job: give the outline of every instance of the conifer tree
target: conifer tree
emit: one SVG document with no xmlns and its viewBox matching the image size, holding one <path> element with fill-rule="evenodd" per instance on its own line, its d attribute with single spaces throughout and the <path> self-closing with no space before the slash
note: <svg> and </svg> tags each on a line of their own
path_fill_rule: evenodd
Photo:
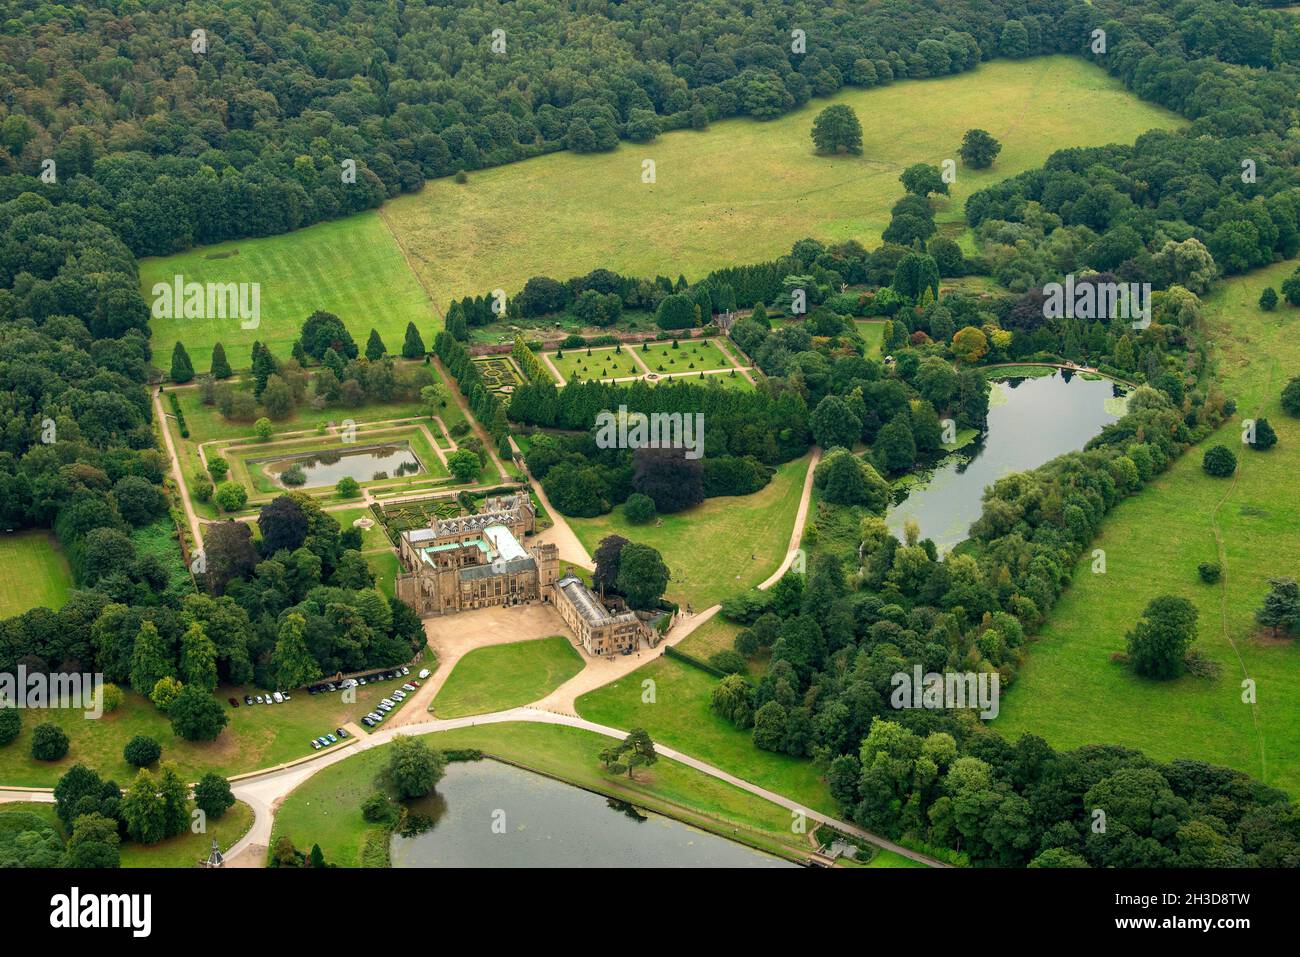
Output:
<svg viewBox="0 0 1300 957">
<path fill-rule="evenodd" d="M 174 383 L 183 383 L 191 381 L 194 377 L 194 372 L 190 358 L 181 342 L 177 341 L 174 346 L 171 363 L 170 377 Z"/>
<path fill-rule="evenodd" d="M 425 345 L 414 323 L 409 321 L 405 333 L 405 339 L 402 352 L 403 357 L 407 359 L 421 358 L 426 352 Z"/>
<path fill-rule="evenodd" d="M 214 345 L 212 355 L 210 372 L 214 379 L 224 379 L 232 376 L 232 370 L 227 359 L 223 345 L 219 342 Z"/>
</svg>

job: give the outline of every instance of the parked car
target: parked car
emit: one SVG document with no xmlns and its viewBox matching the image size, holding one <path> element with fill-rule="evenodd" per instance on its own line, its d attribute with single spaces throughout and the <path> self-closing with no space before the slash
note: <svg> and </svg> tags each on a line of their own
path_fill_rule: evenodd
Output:
<svg viewBox="0 0 1300 957">
<path fill-rule="evenodd" d="M 318 740 L 312 739 L 311 744 L 313 749 L 319 751 L 322 746 Z"/>
<path fill-rule="evenodd" d="M 367 727 L 373 727 L 375 723 L 372 719 L 366 716 L 361 719 L 361 722 Z"/>
<path fill-rule="evenodd" d="M 349 737 L 348 733 L 341 727 L 336 729 L 336 732 L 340 738 L 345 738 Z"/>
<path fill-rule="evenodd" d="M 409 668 L 403 665 L 400 669 L 401 674 L 404 676 L 409 675 Z"/>
<path fill-rule="evenodd" d="M 255 698 L 256 704 L 264 704 L 263 696 L 259 694 Z"/>
<path fill-rule="evenodd" d="M 408 682 L 402 685 L 402 688 L 408 692 L 413 692 L 417 689 L 415 687 L 412 683 Z"/>
<path fill-rule="evenodd" d="M 235 697 L 231 697 L 227 699 L 229 703 L 232 708 L 236 708 L 240 705 L 238 701 Z"/>
<path fill-rule="evenodd" d="M 334 734 L 330 733 L 324 736 L 328 741 L 330 743 L 337 743 L 338 739 Z"/>
<path fill-rule="evenodd" d="M 418 674 L 418 678 L 423 679 L 427 679 L 431 673 L 429 669 L 425 668 L 420 670 Z"/>
<path fill-rule="evenodd" d="M 275 703 L 283 703 L 284 697 L 282 693 L 278 691 L 275 691 L 272 696 Z"/>
<path fill-rule="evenodd" d="M 328 692 L 333 692 L 337 690 L 337 686 L 333 682 L 327 683 L 326 688 Z"/>
<path fill-rule="evenodd" d="M 252 705 L 254 702 L 252 696 L 246 694 L 243 699 L 245 705 Z"/>
</svg>

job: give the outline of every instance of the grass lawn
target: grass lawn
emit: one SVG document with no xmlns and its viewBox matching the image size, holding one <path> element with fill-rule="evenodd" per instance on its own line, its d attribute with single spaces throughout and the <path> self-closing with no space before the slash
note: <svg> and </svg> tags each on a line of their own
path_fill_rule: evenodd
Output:
<svg viewBox="0 0 1300 957">
<path fill-rule="evenodd" d="M 368 553 L 364 555 L 368 565 L 375 577 L 375 585 L 390 601 L 395 600 L 395 577 L 400 570 L 400 562 L 396 551 L 390 549 L 386 551 Z"/>
<path fill-rule="evenodd" d="M 884 320 L 854 320 L 857 330 L 862 337 L 866 345 L 865 358 L 881 358 L 885 326 Z"/>
<path fill-rule="evenodd" d="M 205 834 L 188 832 L 151 845 L 141 845 L 125 841 L 121 848 L 121 866 L 136 868 L 176 868 L 197 867 L 199 861 L 208 858 L 214 837 L 223 852 L 227 851 L 249 831 L 255 821 L 253 811 L 247 804 L 238 801 L 218 819 L 208 819 Z"/>
<path fill-rule="evenodd" d="M 354 508 L 332 510 L 328 514 L 336 520 L 344 531 L 351 527 L 356 520 L 363 518 L 371 520 L 374 524 L 368 529 L 359 529 L 362 533 L 362 551 L 391 548 L 391 544 L 381 525 L 370 508 L 365 506 L 358 506 Z"/>
<path fill-rule="evenodd" d="M 46 530 L 33 529 L 0 534 L 0 618 L 13 617 L 36 607 L 60 608 L 65 602 L 72 583 L 70 569 L 54 535 Z"/>
<path fill-rule="evenodd" d="M 709 656 L 719 651 L 733 648 L 735 636 L 742 630 L 741 626 L 728 621 L 720 614 L 716 614 L 677 644 L 678 649 L 701 659 L 707 660 Z"/>
<path fill-rule="evenodd" d="M 331 407 L 316 411 L 306 404 L 301 406 L 288 418 L 273 423 L 276 434 L 306 431 L 308 437 L 321 426 L 334 426 L 350 419 L 359 426 L 370 423 L 422 417 L 422 404 L 417 401 L 404 403 L 369 403 L 357 408 Z M 197 444 L 215 440 L 255 440 L 252 423 L 227 420 L 215 406 L 207 406 L 202 403 L 199 390 L 178 390 L 181 406 L 191 432 L 189 441 Z"/>
<path fill-rule="evenodd" d="M 636 350 L 637 357 L 652 371 L 659 373 L 680 373 L 733 368 L 734 362 L 710 340 L 684 341 L 675 350 L 670 344 L 652 343 L 648 351 Z"/>
<path fill-rule="evenodd" d="M 125 787 L 135 777 L 136 769 L 126 763 L 121 754 L 126 743 L 137 734 L 152 737 L 162 745 L 164 760 L 173 761 L 184 778 L 195 781 L 209 769 L 227 776 L 268 767 L 311 754 L 310 740 L 357 718 L 373 708 L 395 683 L 387 682 L 358 688 L 355 703 L 347 704 L 339 693 L 311 696 L 305 691 L 294 692 L 290 701 L 281 704 L 244 706 L 243 695 L 259 693 L 261 689 L 220 687 L 216 694 L 225 707 L 229 722 L 215 741 L 188 743 L 172 733 L 170 722 L 142 697 L 128 691 L 122 707 L 97 719 L 86 719 L 81 710 L 61 709 L 22 712 L 23 727 L 18 739 L 0 749 L 0 781 L 7 785 L 50 787 L 75 763 L 84 763 Z M 62 726 L 72 742 L 67 756 L 58 762 L 37 761 L 30 756 L 32 728 L 47 720 Z M 225 700 L 233 695 L 241 705 L 230 709 Z"/>
<path fill-rule="evenodd" d="M 826 242 L 855 238 L 873 249 L 889 220 L 890 207 L 904 194 L 897 177 L 906 166 L 955 156 L 966 129 L 985 128 L 1004 145 L 992 169 L 979 172 L 960 166 L 951 197 L 938 201 L 936 212 L 940 225 L 956 226 L 968 195 L 992 183 L 1040 165 L 1052 152 L 1068 147 L 1132 141 L 1148 129 L 1186 125 L 1176 114 L 1138 100 L 1105 72 L 1075 56 L 983 63 L 975 71 L 933 80 L 900 82 L 867 90 L 845 90 L 769 122 L 740 118 L 718 122 L 706 130 L 669 132 L 649 144 L 622 143 L 615 151 L 588 156 L 563 152 L 470 174 L 465 185 L 443 178 L 387 204 L 383 211 L 406 246 L 440 309 L 450 298 L 500 287 L 515 295 L 529 277 L 543 274 L 562 280 L 602 266 L 632 276 L 683 275 L 693 282 L 719 266 L 770 259 L 788 252 L 793 242 L 807 236 Z M 832 103 L 850 104 L 865 123 L 864 153 L 856 158 L 815 156 L 808 133 L 816 114 Z M 657 183 L 641 183 L 641 163 L 648 157 L 656 162 Z M 906 124 L 872 124 L 869 117 L 908 116 Z M 572 215 L 554 217 L 557 207 Z"/>
<path fill-rule="evenodd" d="M 837 866 L 852 869 L 868 869 L 883 868 L 887 869 L 904 868 L 916 868 L 927 869 L 927 865 L 883 848 L 878 848 L 870 860 L 865 863 L 842 858 L 837 862 Z"/>
<path fill-rule="evenodd" d="M 613 347 L 592 349 L 589 356 L 586 349 L 576 349 L 545 354 L 566 381 L 613 378 L 642 375 L 646 371 L 630 354 L 631 349 L 625 348 L 618 354 Z M 542 368 L 547 368 L 544 360 Z"/>
<path fill-rule="evenodd" d="M 487 713 L 524 705 L 540 699 L 583 669 L 584 661 L 565 636 L 544 638 L 475 649 L 459 660 L 434 701 L 432 710 L 438 718 L 447 718 Z"/>
<path fill-rule="evenodd" d="M 376 210 L 367 212 L 275 237 L 241 240 L 195 249 L 168 257 L 144 259 L 140 266 L 142 293 L 149 304 L 153 302 L 152 286 L 159 281 L 170 283 L 178 273 L 185 282 L 260 283 L 260 324 L 254 329 L 242 329 L 239 319 L 151 319 L 152 345 L 160 363 L 170 356 L 176 339 L 182 339 L 198 373 L 209 371 L 212 346 L 221 341 L 233 368 L 248 368 L 253 340 L 261 340 L 278 357 L 287 358 L 304 320 L 318 309 L 338 314 L 362 349 L 373 326 L 391 352 L 400 352 L 407 323 L 414 320 L 428 347 L 439 323 L 423 289 L 408 267 L 401 250 Z"/>
<path fill-rule="evenodd" d="M 1295 576 L 1300 560 L 1300 501 L 1294 494 L 1295 476 L 1300 473 L 1300 423 L 1280 410 L 1279 394 L 1289 377 L 1300 371 L 1300 310 L 1284 305 L 1268 314 L 1255 305 L 1264 286 L 1276 286 L 1295 269 L 1295 261 L 1224 282 L 1207 300 L 1205 311 L 1225 392 L 1237 399 L 1240 412 L 1215 435 L 1189 452 L 1149 488 L 1118 506 L 1105 521 L 1096 547 L 1106 550 L 1107 573 L 1090 574 L 1090 553 L 1076 570 L 1073 585 L 1054 609 L 1014 687 L 1005 695 L 996 727 L 1011 737 L 1031 730 L 1060 747 L 1103 742 L 1139 747 L 1157 759 L 1194 758 L 1238 768 L 1294 794 L 1300 793 L 1300 698 L 1291 692 L 1300 676 L 1300 643 L 1272 640 L 1259 632 L 1252 618 L 1266 591 L 1268 576 Z M 1109 655 L 1125 647 L 1125 635 L 1149 600 L 1164 593 L 1192 599 L 1199 611 L 1199 650 L 1223 668 L 1217 680 L 1187 676 L 1168 682 L 1149 682 L 1110 662 Z M 1240 464 L 1236 482 L 1211 478 L 1200 469 L 1204 449 L 1220 442 L 1235 450 Z M 1261 454 L 1240 444 L 1240 419 L 1263 414 L 1280 437 L 1276 447 Z M 1198 562 L 1224 560 L 1224 581 L 1215 587 L 1201 584 L 1195 571 Z M 1258 683 L 1258 707 L 1242 703 L 1241 682 L 1247 675 Z"/>
<path fill-rule="evenodd" d="M 596 756 L 612 739 L 579 729 L 530 723 L 505 723 L 460 729 L 423 736 L 431 746 L 442 749 L 473 748 L 651 811 L 666 814 L 702 828 L 735 837 L 774 853 L 808 853 L 806 838 L 791 833 L 791 815 L 787 810 L 680 764 L 663 758 L 650 768 L 638 770 L 635 779 L 605 773 Z M 343 866 L 357 866 L 361 846 L 369 826 L 362 820 L 359 808 L 387 758 L 387 748 L 381 747 L 357 755 L 321 771 L 291 793 L 276 814 L 275 837 L 287 833 L 300 849 L 319 843 L 328 861 Z"/>
<path fill-rule="evenodd" d="M 811 809 L 831 813 L 839 813 L 812 762 L 755 748 L 750 731 L 741 731 L 711 711 L 710 698 L 718 679 L 693 666 L 662 656 L 620 679 L 579 697 L 575 703 L 579 714 L 588 720 L 618 728 L 644 727 L 655 740 L 726 770 L 743 779 L 799 801 Z M 643 681 L 654 680 L 655 702 L 642 703 Z"/>
<path fill-rule="evenodd" d="M 806 456 L 781 465 L 767 487 L 749 496 L 711 498 L 684 512 L 659 517 L 660 524 L 632 525 L 625 520 L 621 506 L 608 514 L 591 519 L 569 518 L 569 523 L 589 553 L 609 534 L 619 534 L 631 540 L 651 545 L 660 551 L 672 575 L 666 597 L 700 610 L 763 582 L 786 556 L 809 460 Z"/>
</svg>

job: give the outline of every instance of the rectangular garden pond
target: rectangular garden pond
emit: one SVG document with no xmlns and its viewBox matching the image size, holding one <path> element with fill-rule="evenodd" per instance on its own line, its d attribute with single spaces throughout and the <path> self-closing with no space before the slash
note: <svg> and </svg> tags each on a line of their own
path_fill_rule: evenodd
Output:
<svg viewBox="0 0 1300 957">
<path fill-rule="evenodd" d="M 318 487 L 335 485 L 341 478 L 350 477 L 359 482 L 421 474 L 426 469 L 407 441 L 338 450 L 319 450 L 302 453 L 249 460 L 249 466 L 258 468 L 278 485 L 286 487 Z M 285 479 L 284 474 L 296 469 L 303 473 L 304 479 L 300 482 Z"/>
</svg>

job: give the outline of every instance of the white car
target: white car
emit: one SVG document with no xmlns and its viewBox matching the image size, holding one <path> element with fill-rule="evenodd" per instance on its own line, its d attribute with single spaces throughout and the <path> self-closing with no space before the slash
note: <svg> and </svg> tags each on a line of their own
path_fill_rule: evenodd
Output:
<svg viewBox="0 0 1300 957">
<path fill-rule="evenodd" d="M 416 690 L 415 686 L 409 683 L 402 684 L 403 689 L 408 692 L 413 692 Z"/>
<path fill-rule="evenodd" d="M 427 668 L 421 670 L 418 674 L 418 678 L 422 680 L 428 678 L 431 673 Z"/>
<path fill-rule="evenodd" d="M 409 668 L 405 666 L 400 668 L 401 675 L 409 675 Z"/>
<path fill-rule="evenodd" d="M 358 684 L 357 680 L 349 678 L 344 680 L 340 683 L 340 687 L 345 688 L 355 686 Z"/>
<path fill-rule="evenodd" d="M 277 691 L 273 693 L 273 698 L 275 703 L 283 703 L 284 697 L 281 692 Z"/>
</svg>

